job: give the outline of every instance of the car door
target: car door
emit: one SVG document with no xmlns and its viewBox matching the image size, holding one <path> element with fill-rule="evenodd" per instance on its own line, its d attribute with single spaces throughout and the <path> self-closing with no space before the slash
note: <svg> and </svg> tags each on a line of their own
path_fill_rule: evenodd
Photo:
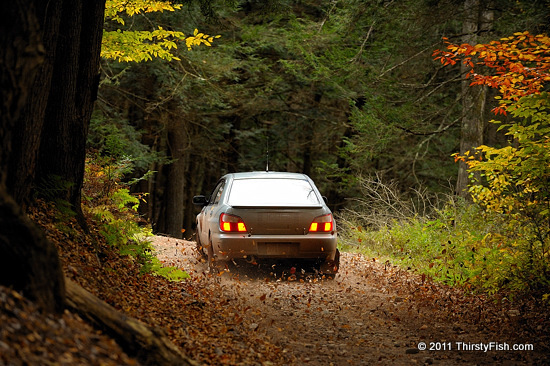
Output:
<svg viewBox="0 0 550 366">
<path fill-rule="evenodd" d="M 202 220 L 201 225 L 201 234 L 202 232 L 201 241 L 203 243 L 208 243 L 209 238 L 208 236 L 211 231 L 217 229 L 218 222 L 215 216 L 215 212 L 220 200 L 224 190 L 226 181 L 225 179 L 221 179 L 216 186 L 212 192 L 210 196 L 208 204 L 204 208 L 201 217 Z"/>
</svg>

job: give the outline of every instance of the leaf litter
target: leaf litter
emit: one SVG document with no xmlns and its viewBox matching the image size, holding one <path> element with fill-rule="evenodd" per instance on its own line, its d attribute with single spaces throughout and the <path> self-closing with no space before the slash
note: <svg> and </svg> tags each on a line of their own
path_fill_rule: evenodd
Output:
<svg viewBox="0 0 550 366">
<path fill-rule="evenodd" d="M 216 274 L 208 274 L 208 267 L 196 252 L 195 243 L 166 237 L 156 237 L 153 243 L 159 258 L 167 264 L 179 267 L 191 273 L 218 299 L 225 299 L 229 310 L 250 333 L 279 347 L 281 359 L 269 361 L 274 364 L 349 365 L 368 365 L 373 363 L 399 365 L 442 363 L 448 365 L 469 363 L 490 364 L 512 362 L 532 364 L 545 364 L 548 360 L 548 336 L 541 324 L 548 324 L 548 317 L 542 309 L 525 308 L 522 317 L 509 317 L 518 311 L 509 303 L 496 304 L 483 296 L 467 294 L 462 290 L 434 283 L 418 275 L 358 254 L 342 253 L 341 271 L 334 280 L 319 278 L 293 265 L 276 270 L 269 263 L 259 267 L 242 262 L 225 266 Z M 535 351 L 483 352 L 457 351 L 456 342 L 472 344 L 491 342 L 533 344 Z M 418 342 L 451 342 L 454 350 L 443 352 L 418 350 Z"/>
</svg>

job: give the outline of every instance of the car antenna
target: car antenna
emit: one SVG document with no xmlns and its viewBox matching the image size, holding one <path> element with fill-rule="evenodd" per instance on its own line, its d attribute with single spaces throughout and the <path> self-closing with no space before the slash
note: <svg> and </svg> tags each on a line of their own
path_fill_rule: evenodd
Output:
<svg viewBox="0 0 550 366">
<path fill-rule="evenodd" d="M 266 143 L 266 172 L 269 172 L 269 136 L 267 136 Z"/>
</svg>

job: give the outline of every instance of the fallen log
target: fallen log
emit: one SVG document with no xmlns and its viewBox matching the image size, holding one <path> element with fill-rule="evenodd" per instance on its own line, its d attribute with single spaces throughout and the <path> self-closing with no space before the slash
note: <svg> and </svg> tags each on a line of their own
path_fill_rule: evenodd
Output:
<svg viewBox="0 0 550 366">
<path fill-rule="evenodd" d="M 115 339 L 128 355 L 135 357 L 146 365 L 199 365 L 196 361 L 184 355 L 168 338 L 162 329 L 151 327 L 135 319 L 125 315 L 86 290 L 69 279 L 65 277 L 66 295 L 67 305 L 85 319 L 98 325 L 108 334 Z"/>
</svg>

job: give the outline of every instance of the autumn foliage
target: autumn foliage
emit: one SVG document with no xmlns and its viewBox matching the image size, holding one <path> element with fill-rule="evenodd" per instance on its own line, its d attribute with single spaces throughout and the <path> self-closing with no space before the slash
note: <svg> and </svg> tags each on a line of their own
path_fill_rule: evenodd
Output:
<svg viewBox="0 0 550 366">
<path fill-rule="evenodd" d="M 528 32 L 522 32 L 506 38 L 486 44 L 471 45 L 467 44 L 454 44 L 444 37 L 447 46 L 447 50 L 435 50 L 434 55 L 435 59 L 446 65 L 454 65 L 460 61 L 471 68 L 464 77 L 473 79 L 471 85 L 486 85 L 499 90 L 501 101 L 517 101 L 521 98 L 530 95 L 539 93 L 543 90 L 545 83 L 550 81 L 550 38 L 546 35 L 533 35 Z M 501 103 L 493 112 L 505 114 L 506 109 Z M 484 74 L 480 69 L 491 71 Z"/>
<path fill-rule="evenodd" d="M 136 62 L 147 61 L 157 58 L 168 60 L 181 60 L 174 55 L 173 51 L 178 48 L 179 43 L 185 43 L 188 50 L 200 45 L 211 46 L 215 39 L 221 36 L 210 36 L 195 29 L 192 35 L 187 35 L 183 32 L 165 29 L 159 26 L 153 30 L 140 30 L 128 29 L 104 30 L 102 45 L 101 56 L 106 59 L 114 59 L 120 62 Z M 110 0 L 106 1 L 105 17 L 106 23 L 113 23 L 119 26 L 124 26 L 127 18 L 142 14 L 167 11 L 171 12 L 181 9 L 182 5 L 163 1 L 135 0 L 126 1 L 116 0 Z"/>
<path fill-rule="evenodd" d="M 495 114 L 506 114 L 512 119 L 505 122 L 490 121 L 500 125 L 499 130 L 504 131 L 510 143 L 505 147 L 480 146 L 476 149 L 478 153 L 467 152 L 463 155 L 456 155 L 456 159 L 466 162 L 471 173 L 479 172 L 482 179 L 477 181 L 472 173 L 472 182 L 469 189 L 473 199 L 488 211 L 501 216 L 504 235 L 492 233 L 486 238 L 486 244 L 495 248 L 499 254 L 495 263 L 486 262 L 485 266 L 494 268 L 483 273 L 485 280 L 495 289 L 507 287 L 517 292 L 525 292 L 550 301 L 550 184 L 550 96 L 546 90 L 550 77 L 550 38 L 545 35 L 534 35 L 524 32 L 486 44 L 474 45 L 464 44 L 458 45 L 447 42 L 447 50 L 434 52 L 435 58 L 445 65 L 454 65 L 461 62 L 469 66 L 469 70 L 465 76 L 473 80 L 471 85 L 486 85 L 499 91 L 499 105 L 493 109 Z"/>
</svg>

